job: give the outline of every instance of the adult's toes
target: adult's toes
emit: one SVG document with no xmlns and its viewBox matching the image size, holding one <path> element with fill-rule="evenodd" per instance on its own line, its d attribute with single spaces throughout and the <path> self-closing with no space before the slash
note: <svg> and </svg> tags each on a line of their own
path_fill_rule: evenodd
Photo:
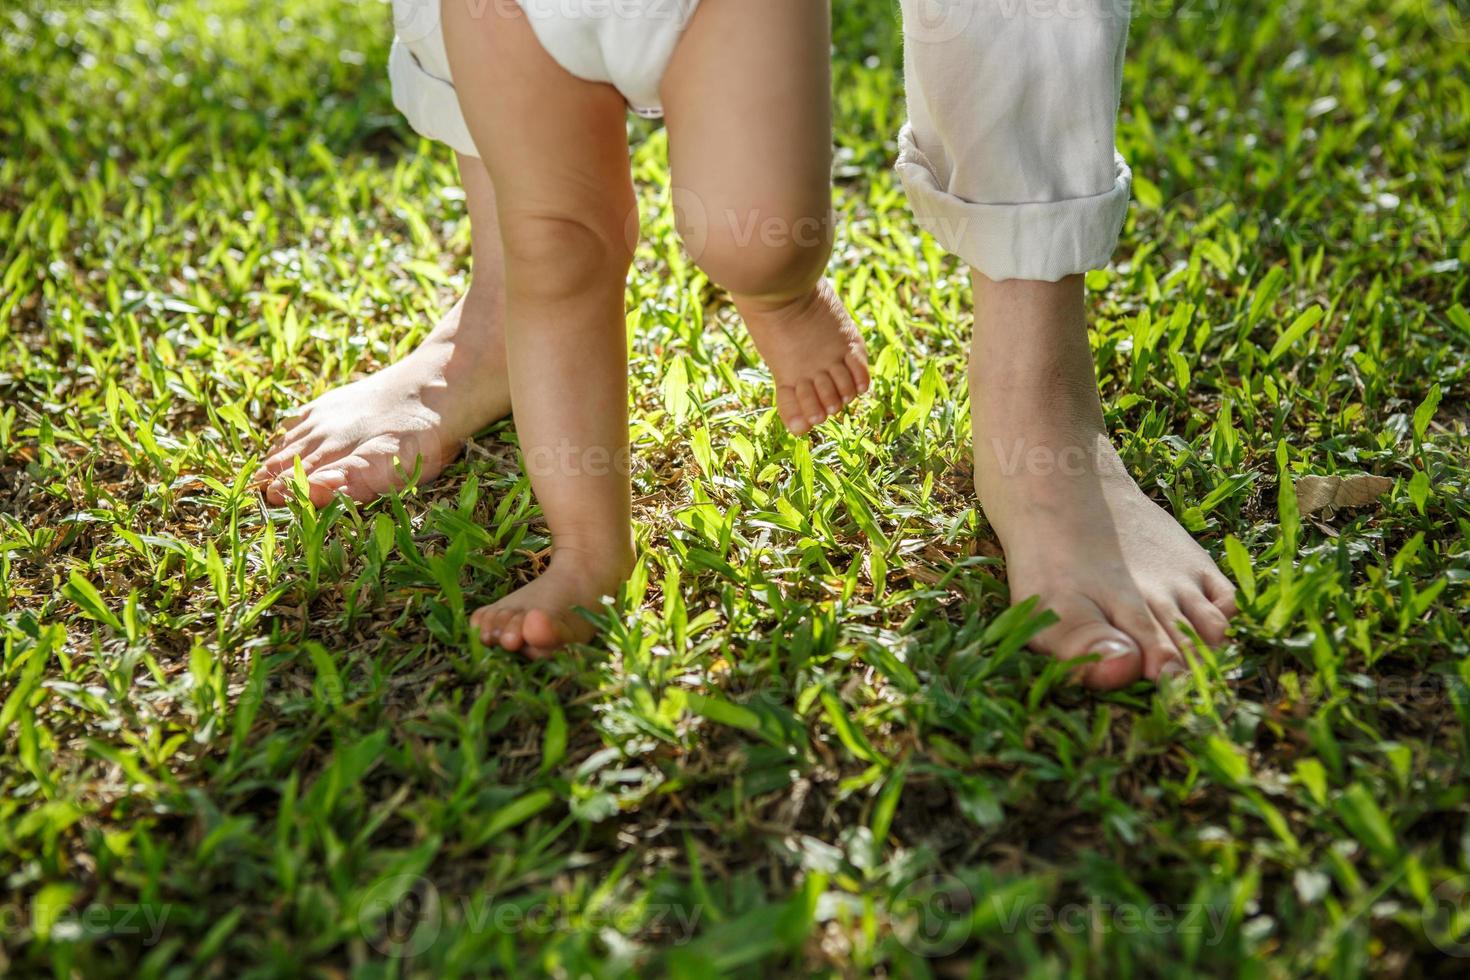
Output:
<svg viewBox="0 0 1470 980">
<path fill-rule="evenodd" d="M 351 446 L 345 446 L 339 442 L 334 441 L 330 443 L 324 442 L 309 453 L 301 456 L 301 465 L 304 472 L 309 478 L 318 472 L 327 469 L 344 470 L 344 462 L 350 458 L 352 451 Z"/>
<path fill-rule="evenodd" d="M 1184 667 L 1183 655 L 1178 643 L 1146 604 L 1141 603 L 1124 608 L 1114 618 L 1115 625 L 1132 639 L 1141 651 L 1143 660 L 1143 676 L 1150 680 L 1157 681 L 1161 673 L 1172 664 L 1181 671 Z M 1175 626 L 1172 632 L 1178 635 L 1178 630 Z"/>
<path fill-rule="evenodd" d="M 1223 575 L 1213 569 L 1205 577 L 1202 584 L 1207 598 L 1228 619 L 1233 619 L 1239 612 L 1236 600 L 1236 589 L 1233 583 Z"/>
<path fill-rule="evenodd" d="M 825 370 L 813 376 L 812 381 L 818 400 L 822 407 L 825 415 L 829 417 L 837 415 L 841 411 L 842 405 L 842 398 L 836 386 Z"/>
<path fill-rule="evenodd" d="M 346 494 L 347 475 L 343 470 L 333 467 L 313 472 L 307 482 L 308 498 L 314 507 L 321 508 L 326 507 L 338 494 Z"/>
<path fill-rule="evenodd" d="M 275 476 L 262 490 L 263 495 L 267 503 L 272 506 L 284 506 L 290 501 L 290 494 L 288 490 L 288 474 L 282 473 Z"/>
<path fill-rule="evenodd" d="M 365 458 L 359 455 L 353 455 L 333 463 L 331 468 L 341 470 L 344 475 L 339 492 L 360 503 L 372 501 L 382 494 L 387 487 L 379 473 L 383 468 L 378 460 Z"/>
<path fill-rule="evenodd" d="M 859 394 L 868 392 L 871 382 L 866 357 L 856 352 L 850 352 L 845 358 L 845 362 L 851 373 Z"/>
<path fill-rule="evenodd" d="M 281 431 L 287 432 L 298 427 L 310 418 L 318 404 L 315 400 L 295 407 L 286 412 L 280 419 L 279 424 Z"/>
<path fill-rule="evenodd" d="M 268 455 L 278 452 L 297 440 L 304 430 L 304 427 L 309 420 L 307 412 L 301 412 L 282 421 L 276 428 L 272 437 L 267 451 Z"/>
<path fill-rule="evenodd" d="M 849 403 L 858 396 L 858 388 L 851 371 L 845 363 L 832 368 L 828 372 L 831 382 L 836 389 L 842 400 L 843 404 Z"/>
<path fill-rule="evenodd" d="M 253 478 L 256 483 L 267 483 L 293 468 L 295 460 L 304 454 L 298 452 L 293 444 L 289 449 L 276 451 L 266 457 L 260 465 Z"/>
<path fill-rule="evenodd" d="M 348 476 L 346 470 L 335 462 L 320 467 L 303 461 L 303 471 L 306 475 L 306 499 L 316 508 L 324 507 L 339 493 L 345 493 Z M 277 475 L 263 490 L 266 502 L 274 506 L 284 506 L 291 498 L 292 471 L 288 470 Z"/>
<path fill-rule="evenodd" d="M 1128 685 L 1139 679 L 1142 673 L 1143 661 L 1138 650 L 1123 633 L 1106 626 L 1098 628 L 1090 626 L 1067 638 L 1068 651 L 1073 657 L 1096 656 L 1101 658 L 1083 667 L 1083 681 L 1090 687 L 1100 690 L 1114 690 Z M 1063 659 L 1069 659 L 1064 652 Z"/>
<path fill-rule="evenodd" d="M 327 431 L 310 428 L 293 437 L 283 441 L 280 448 L 270 453 L 262 464 L 262 468 L 279 472 L 290 468 L 297 457 L 304 459 L 320 449 L 328 435 Z"/>
<path fill-rule="evenodd" d="M 310 473 L 313 463 L 309 463 L 306 455 L 293 451 L 288 455 L 284 455 L 267 460 L 256 473 L 254 481 L 256 485 L 266 487 L 268 497 L 284 501 L 284 485 L 291 477 L 297 460 L 301 459 L 304 472 Z"/>
<path fill-rule="evenodd" d="M 1063 661 L 1092 656 L 1101 658 L 1082 667 L 1080 676 L 1084 683 L 1096 689 L 1109 690 L 1125 686 L 1138 679 L 1142 672 L 1142 661 L 1138 645 L 1110 623 L 1101 609 L 1091 602 L 1073 601 L 1050 604 L 1050 608 L 1058 617 L 1058 622 L 1045 630 L 1033 641 L 1032 646 Z"/>
<path fill-rule="evenodd" d="M 1180 606 L 1190 624 L 1203 642 L 1212 647 L 1219 646 L 1224 642 L 1229 623 L 1227 615 L 1202 594 L 1197 593 L 1181 597 Z"/>
<path fill-rule="evenodd" d="M 1164 629 L 1170 640 L 1179 651 L 1191 650 L 1195 645 L 1195 641 L 1188 631 L 1192 630 L 1196 631 L 1192 621 L 1179 604 L 1172 599 L 1166 598 L 1151 602 L 1150 606 L 1155 618 Z"/>
</svg>

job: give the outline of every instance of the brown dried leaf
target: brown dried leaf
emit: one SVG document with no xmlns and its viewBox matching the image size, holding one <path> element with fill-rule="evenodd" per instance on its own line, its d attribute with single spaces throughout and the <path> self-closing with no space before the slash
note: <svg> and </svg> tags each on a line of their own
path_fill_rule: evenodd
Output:
<svg viewBox="0 0 1470 980">
<path fill-rule="evenodd" d="M 1295 482 L 1299 511 L 1305 517 L 1327 508 L 1358 507 L 1370 504 L 1393 486 L 1393 479 L 1372 475 L 1362 474 L 1348 477 L 1332 476 L 1303 476 Z"/>
</svg>

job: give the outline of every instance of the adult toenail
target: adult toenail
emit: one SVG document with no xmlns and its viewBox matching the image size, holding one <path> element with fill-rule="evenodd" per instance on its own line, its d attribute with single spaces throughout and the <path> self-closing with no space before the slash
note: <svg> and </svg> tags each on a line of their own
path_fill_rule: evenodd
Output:
<svg viewBox="0 0 1470 980">
<path fill-rule="evenodd" d="M 1093 650 L 1101 656 L 1101 660 L 1105 662 L 1131 656 L 1138 656 L 1138 650 L 1120 641 L 1113 640 L 1099 643 Z"/>
<path fill-rule="evenodd" d="M 1176 660 L 1171 660 L 1164 664 L 1160 669 L 1160 677 L 1168 676 L 1173 677 L 1181 676 L 1187 672 L 1187 668 L 1182 664 Z"/>
<path fill-rule="evenodd" d="M 824 420 L 824 417 L 819 415 L 814 415 L 809 420 L 812 426 L 816 426 L 821 424 Z"/>
<path fill-rule="evenodd" d="M 834 415 L 841 411 L 841 405 L 837 405 L 835 406 L 828 406 L 827 410 L 830 415 Z"/>
</svg>

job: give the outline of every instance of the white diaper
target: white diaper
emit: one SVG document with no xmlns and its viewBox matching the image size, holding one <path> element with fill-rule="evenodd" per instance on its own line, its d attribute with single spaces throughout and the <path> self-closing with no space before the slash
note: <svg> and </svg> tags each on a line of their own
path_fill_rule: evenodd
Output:
<svg viewBox="0 0 1470 980">
<path fill-rule="evenodd" d="M 650 118 L 662 115 L 659 87 L 679 39 L 700 0 L 515 0 L 526 14 L 542 46 L 568 73 L 585 80 L 610 84 L 622 94 L 633 111 Z M 441 24 L 441 0 L 392 0 L 396 35 L 390 57 L 389 69 L 394 102 L 419 134 L 443 142 L 466 155 L 479 156 L 460 110 L 447 59 Z M 484 16 L 497 16 L 506 0 L 452 0 L 456 2 L 477 2 Z"/>
</svg>

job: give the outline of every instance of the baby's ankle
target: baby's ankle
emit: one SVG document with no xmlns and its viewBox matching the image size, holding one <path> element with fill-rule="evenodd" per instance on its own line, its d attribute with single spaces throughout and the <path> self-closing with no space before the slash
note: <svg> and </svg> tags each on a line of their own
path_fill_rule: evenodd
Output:
<svg viewBox="0 0 1470 980">
<path fill-rule="evenodd" d="M 549 571 L 603 583 L 610 587 L 626 579 L 631 573 L 637 560 L 631 530 L 627 534 L 610 536 L 562 535 L 555 538 Z"/>
<path fill-rule="evenodd" d="M 755 296 L 745 295 L 733 295 L 732 299 L 738 311 L 745 319 L 778 320 L 800 319 L 809 315 L 821 303 L 823 282 L 819 281 L 811 286 L 795 290 Z"/>
</svg>

